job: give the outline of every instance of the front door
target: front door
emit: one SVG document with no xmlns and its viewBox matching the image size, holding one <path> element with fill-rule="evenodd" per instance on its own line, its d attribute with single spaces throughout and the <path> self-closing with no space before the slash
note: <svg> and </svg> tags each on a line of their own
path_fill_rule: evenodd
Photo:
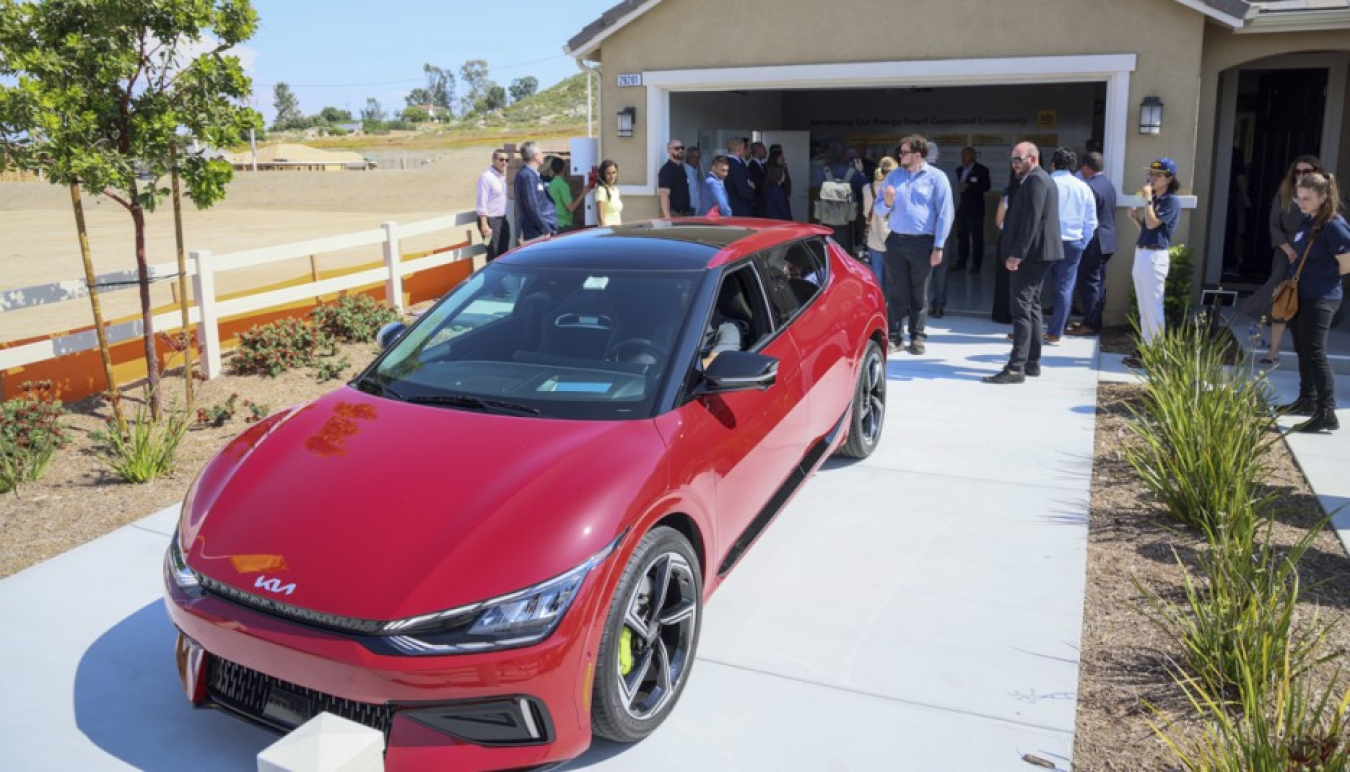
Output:
<svg viewBox="0 0 1350 772">
<path fill-rule="evenodd" d="M 1224 278 L 1227 283 L 1259 285 L 1267 279 L 1272 266 L 1269 225 L 1270 210 L 1284 175 L 1295 157 L 1305 154 L 1320 155 L 1328 73 L 1325 68 L 1245 71 L 1241 73 L 1237 109 L 1241 125 L 1250 120 L 1250 131 L 1236 135 L 1233 154 L 1227 225 L 1224 235 Z M 1240 194 L 1244 175 L 1250 207 Z"/>
</svg>

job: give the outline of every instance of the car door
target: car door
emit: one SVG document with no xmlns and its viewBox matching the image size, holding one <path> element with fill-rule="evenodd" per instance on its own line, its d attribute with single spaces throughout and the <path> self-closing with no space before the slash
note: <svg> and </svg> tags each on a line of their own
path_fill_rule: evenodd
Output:
<svg viewBox="0 0 1350 772">
<path fill-rule="evenodd" d="M 727 270 L 721 280 L 739 282 L 750 316 L 744 348 L 779 360 L 777 382 L 767 389 L 707 395 L 691 399 L 660 424 L 672 447 L 672 474 L 676 486 L 688 486 L 712 511 L 715 531 L 710 550 L 715 568 L 729 569 L 728 554 L 736 547 L 732 560 L 746 549 L 776 508 L 775 497 L 792 476 L 805 451 L 810 416 L 804 398 L 797 347 L 790 334 L 775 327 L 761 276 L 755 263 L 747 261 Z"/>
<path fill-rule="evenodd" d="M 830 275 L 825 242 L 820 237 L 790 243 L 762 255 L 763 271 L 769 277 L 770 299 L 780 326 L 786 326 L 797 348 L 803 389 L 811 411 L 808 433 L 812 438 L 822 437 L 837 425 L 849 406 L 853 392 L 853 351 L 846 322 L 850 310 L 838 307 L 844 300 L 832 291 L 839 278 Z"/>
</svg>

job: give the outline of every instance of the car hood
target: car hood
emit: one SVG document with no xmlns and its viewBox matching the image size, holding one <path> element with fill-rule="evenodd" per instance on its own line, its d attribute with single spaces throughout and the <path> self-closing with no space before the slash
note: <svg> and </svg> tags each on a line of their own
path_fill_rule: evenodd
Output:
<svg viewBox="0 0 1350 772">
<path fill-rule="evenodd" d="M 380 399 L 347 387 L 243 433 L 207 466 L 189 494 L 182 522 L 182 540 L 191 566 L 209 577 L 254 594 L 325 613 L 376 620 L 397 619 L 479 601 L 524 588 L 572 569 L 615 540 L 632 517 L 665 489 L 665 445 L 650 420 L 607 422 L 500 416 Z"/>
</svg>

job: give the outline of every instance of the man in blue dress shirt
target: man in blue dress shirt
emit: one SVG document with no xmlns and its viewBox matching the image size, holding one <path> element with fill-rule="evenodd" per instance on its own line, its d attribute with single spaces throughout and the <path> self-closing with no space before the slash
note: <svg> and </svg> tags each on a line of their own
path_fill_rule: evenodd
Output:
<svg viewBox="0 0 1350 772">
<path fill-rule="evenodd" d="M 907 351 L 916 355 L 925 353 L 925 325 L 928 311 L 929 283 L 932 271 L 943 260 L 943 246 L 954 222 L 954 209 L 950 183 L 946 175 L 927 164 L 928 142 L 920 134 L 902 138 L 898 151 L 899 167 L 884 179 L 881 197 L 874 203 L 874 212 L 886 218 L 891 231 L 886 241 L 885 286 L 891 338 L 894 347 L 899 348 L 904 342 L 903 322 L 907 317 L 910 342 Z"/>
</svg>

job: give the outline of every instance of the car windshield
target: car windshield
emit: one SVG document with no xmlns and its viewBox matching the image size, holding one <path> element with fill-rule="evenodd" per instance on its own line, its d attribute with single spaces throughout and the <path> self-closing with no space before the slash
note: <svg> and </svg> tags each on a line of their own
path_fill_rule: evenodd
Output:
<svg viewBox="0 0 1350 772">
<path fill-rule="evenodd" d="M 354 386 L 390 398 L 448 408 L 500 414 L 600 420 L 650 416 L 661 383 L 669 373 L 672 354 L 700 272 L 621 271 L 493 264 L 469 278 L 426 314 Z"/>
</svg>

